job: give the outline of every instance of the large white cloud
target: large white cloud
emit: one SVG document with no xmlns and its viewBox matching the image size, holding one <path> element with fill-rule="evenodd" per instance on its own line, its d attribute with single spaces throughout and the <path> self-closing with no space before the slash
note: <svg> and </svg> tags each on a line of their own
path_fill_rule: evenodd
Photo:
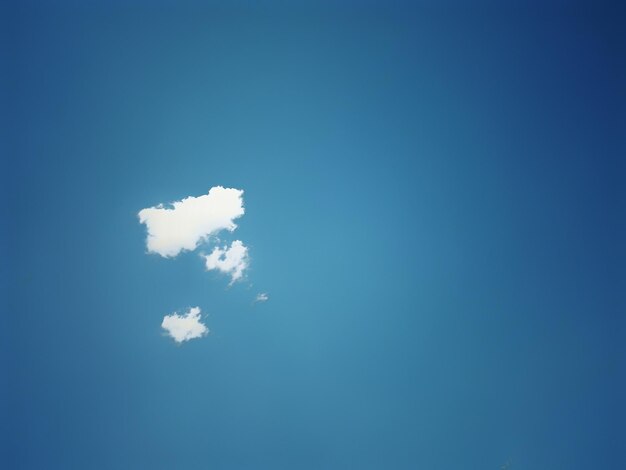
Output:
<svg viewBox="0 0 626 470">
<path fill-rule="evenodd" d="M 168 334 L 171 337 L 178 343 L 201 337 L 209 333 L 209 329 L 201 321 L 201 309 L 198 307 L 191 307 L 186 314 L 180 315 L 176 312 L 170 315 L 164 316 L 161 326 Z"/>
<path fill-rule="evenodd" d="M 217 247 L 208 255 L 204 255 L 207 270 L 218 270 L 231 276 L 231 284 L 242 278 L 244 270 L 249 266 L 248 248 L 239 240 L 234 240 L 230 247 L 224 246 L 224 248 Z"/>
<path fill-rule="evenodd" d="M 233 221 L 244 214 L 243 199 L 243 190 L 218 186 L 210 189 L 208 194 L 197 197 L 188 197 L 173 203 L 171 208 L 164 207 L 161 203 L 157 206 L 143 209 L 138 213 L 140 222 L 146 225 L 148 233 L 147 240 L 147 250 L 165 257 L 175 257 L 183 250 L 194 250 L 202 240 L 222 230 L 233 231 L 237 226 Z"/>
</svg>

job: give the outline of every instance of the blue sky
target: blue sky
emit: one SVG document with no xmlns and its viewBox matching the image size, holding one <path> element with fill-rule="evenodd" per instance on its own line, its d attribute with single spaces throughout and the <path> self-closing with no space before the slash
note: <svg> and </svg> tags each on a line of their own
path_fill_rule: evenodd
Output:
<svg viewBox="0 0 626 470">
<path fill-rule="evenodd" d="M 266 469 L 564 469 L 619 468 L 624 458 L 625 328 L 624 49 L 623 12 L 609 2 L 516 2 L 505 8 L 486 1 L 473 6 L 370 2 L 218 4 L 134 3 L 20 2 L 2 6 L 2 225 L 0 233 L 2 292 L 1 467 L 15 469 Z M 244 215 L 236 218 L 237 228 L 168 259 L 148 251 L 139 210 L 206 194 L 215 186 L 243 190 Z M 164 316 L 198 306 L 210 333 L 178 344 L 161 328 Z M 245 276 L 230 285 L 232 274 L 207 269 L 203 255 L 240 239 L 247 249 Z M 269 294 L 267 302 L 252 302 L 261 291 Z"/>
</svg>

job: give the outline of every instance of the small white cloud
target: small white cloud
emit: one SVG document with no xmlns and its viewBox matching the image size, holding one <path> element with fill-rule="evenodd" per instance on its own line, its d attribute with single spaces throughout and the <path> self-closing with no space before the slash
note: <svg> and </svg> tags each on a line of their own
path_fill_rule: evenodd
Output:
<svg viewBox="0 0 626 470">
<path fill-rule="evenodd" d="M 243 191 L 238 189 L 217 186 L 210 189 L 208 194 L 197 197 L 188 197 L 173 203 L 171 208 L 164 207 L 161 203 L 157 206 L 143 209 L 138 213 L 140 223 L 145 224 L 148 232 L 146 243 L 149 252 L 156 253 L 164 257 L 175 257 L 183 250 L 194 250 L 200 242 L 222 230 L 234 231 L 237 226 L 233 221 L 244 214 L 243 199 Z"/>
<path fill-rule="evenodd" d="M 224 248 L 215 247 L 211 254 L 204 256 L 207 270 L 211 270 L 216 269 L 231 276 L 231 284 L 242 278 L 244 270 L 248 267 L 248 248 L 239 240 L 234 240 L 228 249 L 226 245 Z"/>
<path fill-rule="evenodd" d="M 167 333 L 171 337 L 178 343 L 181 343 L 195 338 L 199 338 L 208 334 L 209 330 L 201 321 L 201 309 L 198 307 L 191 307 L 186 314 L 180 315 L 176 312 L 170 315 L 164 316 L 161 326 Z"/>
<path fill-rule="evenodd" d="M 254 303 L 258 303 L 265 302 L 270 299 L 267 293 L 259 293 L 255 298 Z"/>
</svg>

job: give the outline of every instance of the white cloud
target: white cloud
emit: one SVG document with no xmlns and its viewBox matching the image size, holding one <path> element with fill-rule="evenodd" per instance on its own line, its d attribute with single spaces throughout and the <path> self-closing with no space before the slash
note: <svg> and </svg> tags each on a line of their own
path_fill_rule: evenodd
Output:
<svg viewBox="0 0 626 470">
<path fill-rule="evenodd" d="M 243 190 L 217 186 L 210 189 L 208 194 L 197 197 L 188 197 L 173 203 L 171 208 L 164 207 L 161 203 L 157 206 L 143 209 L 138 213 L 140 223 L 146 225 L 148 233 L 146 242 L 148 251 L 159 254 L 164 257 L 175 257 L 183 250 L 194 250 L 200 242 L 222 230 L 233 231 L 237 226 L 233 220 L 244 215 L 243 198 Z"/>
<path fill-rule="evenodd" d="M 209 330 L 201 321 L 200 314 L 202 310 L 198 307 L 191 307 L 186 314 L 180 315 L 176 313 L 164 316 L 161 326 L 166 330 L 168 335 L 174 339 L 178 343 L 201 337 L 208 334 Z"/>
<path fill-rule="evenodd" d="M 225 245 L 224 248 L 215 247 L 211 254 L 204 256 L 206 263 L 206 269 L 211 270 L 216 269 L 231 276 L 231 284 L 242 278 L 243 272 L 248 266 L 248 248 L 239 240 L 234 240 L 229 248 Z"/>
<path fill-rule="evenodd" d="M 270 299 L 267 293 L 258 293 L 256 297 L 255 298 L 254 303 L 258 303 L 265 302 Z"/>
</svg>

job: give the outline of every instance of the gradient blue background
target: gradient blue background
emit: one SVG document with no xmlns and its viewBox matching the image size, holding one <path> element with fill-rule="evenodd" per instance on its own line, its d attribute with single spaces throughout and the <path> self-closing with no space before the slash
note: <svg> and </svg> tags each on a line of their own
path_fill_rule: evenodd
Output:
<svg viewBox="0 0 626 470">
<path fill-rule="evenodd" d="M 186 5 L 121 2 L 99 4 L 15 2 L 2 7 L 2 288 L 2 469 L 497 469 L 509 462 L 512 470 L 625 468 L 625 184 L 625 12 L 607 2 L 458 5 L 361 3 Z M 246 214 L 233 235 L 251 246 L 252 264 L 247 281 L 227 289 L 227 279 L 205 271 L 196 252 L 169 261 L 145 252 L 145 231 L 135 216 L 141 208 L 203 193 L 216 184 L 245 189 Z M 206 311 L 210 337 L 177 346 L 159 330 L 164 314 L 195 305 Z M 250 302 L 260 290 L 270 293 L 270 301 L 253 307 Z"/>
</svg>

